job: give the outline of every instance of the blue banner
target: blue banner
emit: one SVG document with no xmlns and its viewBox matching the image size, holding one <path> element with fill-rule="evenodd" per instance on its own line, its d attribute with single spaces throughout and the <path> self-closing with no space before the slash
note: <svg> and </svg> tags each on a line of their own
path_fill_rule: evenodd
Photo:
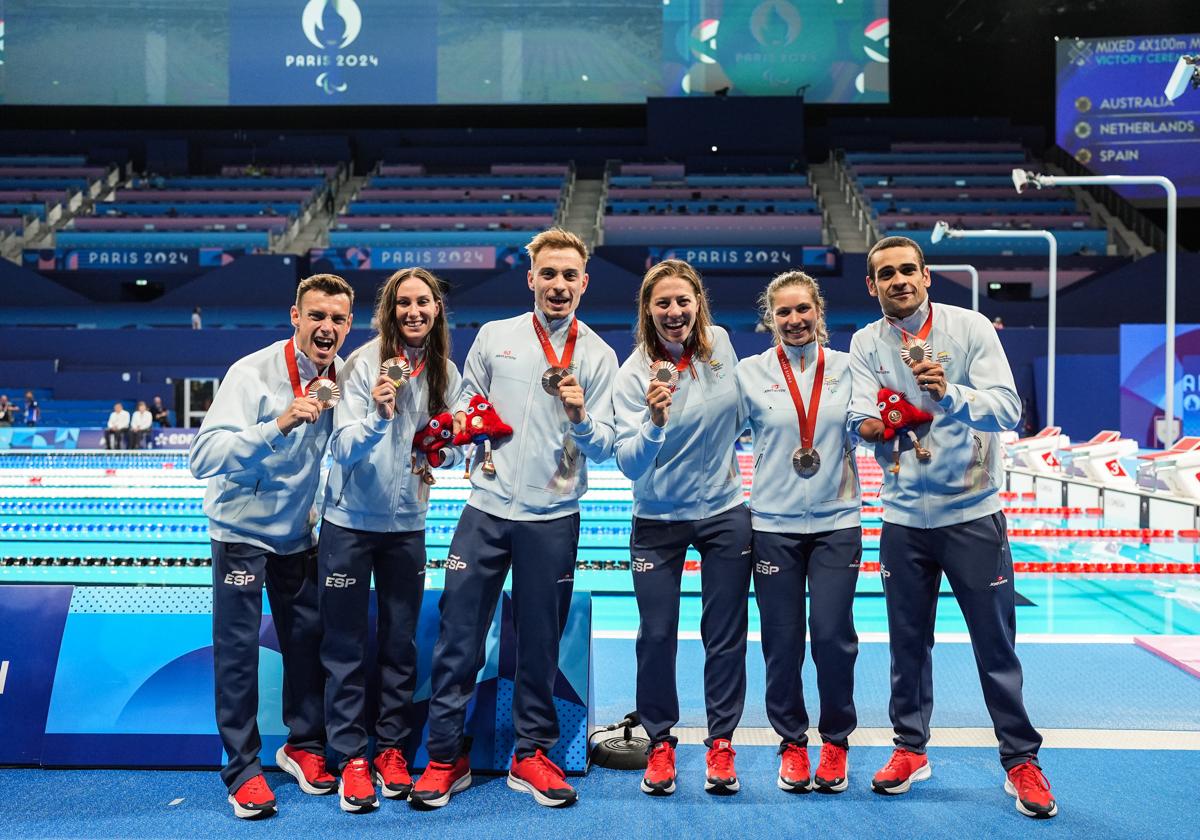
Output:
<svg viewBox="0 0 1200 840">
<path fill-rule="evenodd" d="M 337 104 L 434 103 L 437 97 L 437 3 L 432 0 L 388 2 L 381 0 L 312 0 L 282 3 L 271 0 L 244 0 L 229 7 L 229 104 Z"/>
<path fill-rule="evenodd" d="M 166 586 L 26 586 L 0 588 L 0 762 L 57 766 L 191 766 L 223 763 L 213 708 L 212 596 L 208 587 Z M 483 662 L 468 712 L 467 729 L 474 739 L 470 762 L 475 770 L 506 771 L 514 746 L 511 701 L 515 678 L 516 642 L 510 594 L 503 593 L 487 637 Z M 572 598 L 561 644 L 554 698 L 562 737 L 548 756 L 571 774 L 587 770 L 587 736 L 591 726 L 591 593 L 577 592 Z M 282 720 L 282 661 L 269 604 L 265 604 L 259 635 L 259 720 L 264 764 L 273 764 L 273 755 L 288 735 Z M 418 651 L 413 740 L 406 751 L 416 768 L 426 764 L 424 723 L 428 710 L 432 653 L 439 625 L 438 592 L 430 591 L 423 601 L 416 631 Z M 376 604 L 372 593 L 368 626 L 375 627 Z M 376 661 L 372 630 L 367 661 Z M 367 693 L 374 698 L 377 690 L 371 683 Z"/>
<path fill-rule="evenodd" d="M 102 429 L 65 427 L 0 427 L 0 450 L 91 450 L 104 448 L 104 435 Z M 156 427 L 151 430 L 149 447 L 156 450 L 188 450 L 198 430 L 193 428 L 164 428 Z"/>
<path fill-rule="evenodd" d="M 824 246 L 785 246 L 717 246 L 713 247 L 689 246 L 660 248 L 651 246 L 648 250 L 647 268 L 661 260 L 670 259 L 684 260 L 698 269 L 709 272 L 730 271 L 740 272 L 747 269 L 784 271 L 790 269 L 800 269 L 815 275 L 840 274 L 840 253 L 836 248 Z"/>
<path fill-rule="evenodd" d="M 25 267 L 35 271 L 72 270 L 148 270 L 156 272 L 187 272 L 225 266 L 246 253 L 244 249 L 210 248 L 146 248 L 111 247 L 107 248 L 88 248 L 28 250 L 23 252 L 22 260 Z"/>
<path fill-rule="evenodd" d="M 414 266 L 419 266 L 433 270 L 444 269 L 467 270 L 491 270 L 511 268 L 526 258 L 523 250 L 511 247 L 479 246 L 417 247 L 365 247 L 319 248 L 310 250 L 313 271 L 392 270 Z"/>
<path fill-rule="evenodd" d="M 72 588 L 68 586 L 38 585 L 0 586 L 0 764 L 34 764 L 40 760 L 47 715 Z"/>
</svg>

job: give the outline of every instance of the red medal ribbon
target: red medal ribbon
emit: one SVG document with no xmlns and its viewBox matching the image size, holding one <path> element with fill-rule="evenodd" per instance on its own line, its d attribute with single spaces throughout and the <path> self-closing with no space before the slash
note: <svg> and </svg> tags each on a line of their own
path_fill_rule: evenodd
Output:
<svg viewBox="0 0 1200 840">
<path fill-rule="evenodd" d="M 933 310 L 932 302 L 930 302 L 930 308 L 929 313 L 923 325 L 915 336 L 907 331 L 897 323 L 889 320 L 890 324 L 901 332 L 903 340 L 907 343 L 909 340 L 914 338 L 920 341 L 925 341 L 930 333 L 932 328 Z"/>
<path fill-rule="evenodd" d="M 823 348 L 818 344 L 815 376 L 809 403 L 809 413 L 805 412 L 795 377 L 783 346 L 777 344 L 777 357 L 799 418 L 801 447 L 812 449 L 815 434 L 816 424 L 823 384 L 823 377 L 825 362 Z"/>
<path fill-rule="evenodd" d="M 672 355 L 665 347 L 660 339 L 656 337 L 657 344 L 661 355 L 674 364 L 677 372 L 682 375 L 684 371 L 691 368 L 691 362 L 694 348 L 685 350 L 682 356 L 677 362 L 673 359 Z M 692 377 L 695 378 L 695 374 L 692 370 Z"/>
<path fill-rule="evenodd" d="M 578 332 L 578 318 L 573 318 L 569 329 L 561 360 L 555 353 L 548 334 L 534 312 L 533 319 L 533 325 L 547 361 L 551 367 L 565 370 L 570 368 Z"/>
<path fill-rule="evenodd" d="M 286 343 L 284 350 L 285 360 L 293 392 L 296 397 L 304 397 L 308 389 L 301 383 L 296 354 L 295 340 L 291 340 Z M 336 370 L 333 362 L 328 368 L 329 378 L 336 380 Z M 320 375 L 307 384 L 311 385 Z"/>
<path fill-rule="evenodd" d="M 400 352 L 400 358 L 404 359 L 410 366 L 410 378 L 416 378 L 424 369 L 427 357 L 427 353 L 423 354 L 420 362 L 415 367 L 408 361 L 406 352 Z"/>
</svg>

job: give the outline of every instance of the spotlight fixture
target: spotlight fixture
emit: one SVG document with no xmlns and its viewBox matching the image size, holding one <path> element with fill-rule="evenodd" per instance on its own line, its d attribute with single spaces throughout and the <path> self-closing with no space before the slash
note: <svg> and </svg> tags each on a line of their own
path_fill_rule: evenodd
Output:
<svg viewBox="0 0 1200 840">
<path fill-rule="evenodd" d="M 1189 83 L 1193 89 L 1200 89 L 1200 55 L 1193 56 L 1184 55 L 1179 58 L 1164 91 L 1165 95 L 1169 100 L 1173 101 L 1180 97 L 1187 90 Z"/>
</svg>

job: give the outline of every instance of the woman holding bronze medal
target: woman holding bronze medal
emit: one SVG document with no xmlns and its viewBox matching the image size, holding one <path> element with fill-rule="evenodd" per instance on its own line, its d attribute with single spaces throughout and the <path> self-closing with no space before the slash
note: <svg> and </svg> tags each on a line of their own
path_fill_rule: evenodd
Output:
<svg viewBox="0 0 1200 840">
<path fill-rule="evenodd" d="M 675 737 L 670 734 L 680 715 L 675 678 L 681 580 L 687 547 L 694 546 L 702 556 L 702 638 L 705 650 L 705 696 L 708 719 L 706 791 L 718 794 L 736 792 L 739 787 L 730 740 L 744 705 L 751 526 L 733 445 L 742 427 L 735 373 L 737 359 L 726 331 L 713 325 L 701 279 L 692 266 L 680 260 L 666 260 L 649 269 L 639 292 L 638 345 L 621 369 L 614 387 L 614 410 L 617 427 L 616 459 L 620 470 L 633 481 L 634 513 L 631 541 L 633 580 L 640 618 L 637 646 L 637 709 L 652 745 L 641 789 L 649 795 L 669 795 L 675 790 Z"/>
<path fill-rule="evenodd" d="M 426 558 L 425 521 L 428 504 L 427 467 L 413 455 L 413 435 L 457 397 L 461 376 L 449 357 L 449 333 L 441 281 L 423 268 L 409 268 L 394 273 L 382 288 L 377 303 L 378 336 L 351 354 L 341 378 L 330 448 L 333 460 L 324 498 L 324 515 L 319 544 L 320 608 L 324 633 L 320 653 L 326 675 L 325 708 L 328 743 L 341 762 L 340 807 L 349 812 L 367 811 L 378 805 L 372 781 L 379 784 L 384 797 L 405 799 L 412 785 L 404 752 L 412 740 L 412 697 L 416 684 L 415 632 L 423 593 Z M 374 727 L 377 740 L 375 759 L 368 765 L 366 718 L 368 603 L 373 572 L 378 602 L 379 713 Z"/>
<path fill-rule="evenodd" d="M 752 514 L 755 592 L 761 618 L 763 652 L 766 666 L 766 707 L 769 721 L 782 739 L 778 787 L 786 791 L 840 792 L 847 787 L 846 766 L 848 739 L 857 722 L 853 698 L 853 672 L 858 650 L 852 608 L 862 551 L 860 520 L 861 502 L 853 444 L 846 422 L 851 390 L 848 354 L 826 348 L 825 305 L 816 281 L 800 271 L 790 271 L 774 278 L 759 300 L 762 311 L 776 338 L 773 348 L 739 363 L 737 374 L 744 410 L 754 437 L 754 480 L 750 504 Z M 806 637 L 805 582 L 811 595 L 811 648 L 817 671 L 821 713 L 818 728 L 824 740 L 815 777 L 811 772 L 807 748 L 808 719 L 800 676 Z"/>
</svg>

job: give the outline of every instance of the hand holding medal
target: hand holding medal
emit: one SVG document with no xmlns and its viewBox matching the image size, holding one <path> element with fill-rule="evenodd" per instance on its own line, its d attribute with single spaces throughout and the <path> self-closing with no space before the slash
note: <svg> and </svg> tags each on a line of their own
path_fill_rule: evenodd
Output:
<svg viewBox="0 0 1200 840">
<path fill-rule="evenodd" d="M 371 392 L 371 396 L 376 406 L 380 417 L 386 420 L 394 418 L 397 388 L 395 381 L 386 374 L 381 374 L 378 378 L 374 387 Z"/>
<path fill-rule="evenodd" d="M 932 328 L 933 314 L 933 307 L 931 302 L 929 314 L 921 328 L 916 335 L 909 333 L 902 327 L 898 327 L 902 338 L 900 350 L 901 359 L 912 371 L 917 382 L 919 389 L 928 393 L 936 400 L 941 400 L 945 395 L 946 386 L 944 370 L 940 365 L 933 361 L 934 355 L 931 347 L 927 340 Z"/>
<path fill-rule="evenodd" d="M 319 376 L 311 381 L 306 389 L 301 383 L 294 342 L 288 341 L 284 348 L 285 365 L 287 369 L 292 390 L 296 398 L 276 421 L 278 427 L 285 436 L 304 423 L 312 423 L 317 421 L 322 411 L 335 405 L 341 400 L 340 390 L 336 383 L 336 368 L 332 363 L 328 368 L 328 377 Z"/>
</svg>

